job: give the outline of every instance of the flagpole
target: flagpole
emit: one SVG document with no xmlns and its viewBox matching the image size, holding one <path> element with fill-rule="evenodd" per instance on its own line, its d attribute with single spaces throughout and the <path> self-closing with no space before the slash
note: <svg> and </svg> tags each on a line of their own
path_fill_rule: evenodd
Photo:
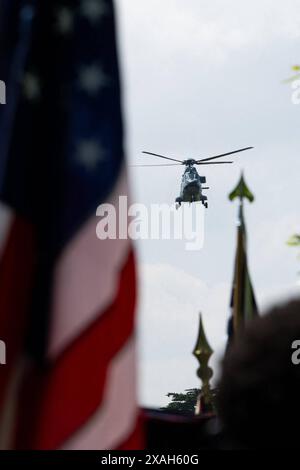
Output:
<svg viewBox="0 0 300 470">
<path fill-rule="evenodd" d="M 251 204 L 254 200 L 254 196 L 246 184 L 244 178 L 243 171 L 237 185 L 229 195 L 230 200 L 238 199 L 237 239 L 234 274 L 231 303 L 232 315 L 230 322 L 229 334 L 229 342 L 248 318 L 254 316 L 257 309 L 254 295 L 248 271 L 247 262 L 246 229 L 244 219 L 244 199 L 248 199 Z M 246 294 L 251 293 L 250 299 L 253 305 L 248 305 L 249 300 Z"/>
</svg>

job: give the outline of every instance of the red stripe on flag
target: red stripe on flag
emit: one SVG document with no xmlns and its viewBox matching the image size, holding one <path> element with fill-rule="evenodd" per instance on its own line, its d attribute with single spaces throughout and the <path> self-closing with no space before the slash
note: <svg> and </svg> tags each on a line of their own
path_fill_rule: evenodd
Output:
<svg viewBox="0 0 300 470">
<path fill-rule="evenodd" d="M 6 344 L 6 363 L 5 367 L 1 367 L 0 380 L 0 410 L 3 403 L 6 387 L 10 377 L 12 370 L 20 356 L 23 346 L 26 322 L 29 303 L 31 296 L 31 291 L 35 259 L 35 246 L 32 226 L 19 217 L 15 217 L 12 222 L 4 250 L 1 258 L 0 269 L 0 330 L 1 338 Z"/>
<path fill-rule="evenodd" d="M 20 397 L 17 422 L 16 449 L 57 449 L 91 417 L 102 401 L 108 367 L 111 361 L 132 334 L 134 329 L 135 291 L 135 269 L 133 252 L 131 253 L 120 275 L 119 289 L 114 303 L 74 342 L 65 350 L 57 360 L 46 369 L 32 368 L 26 375 L 20 390 Z"/>
<path fill-rule="evenodd" d="M 119 446 L 117 450 L 121 451 L 128 450 L 138 450 L 145 449 L 146 445 L 144 434 L 145 419 L 144 414 L 140 413 L 137 420 L 136 425 L 132 433 L 125 442 L 124 442 Z"/>
</svg>

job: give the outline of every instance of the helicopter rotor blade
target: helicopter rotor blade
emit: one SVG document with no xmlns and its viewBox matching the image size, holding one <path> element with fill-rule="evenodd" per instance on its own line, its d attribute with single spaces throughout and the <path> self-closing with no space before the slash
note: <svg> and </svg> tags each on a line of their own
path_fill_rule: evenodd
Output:
<svg viewBox="0 0 300 470">
<path fill-rule="evenodd" d="M 253 147 L 247 147 L 245 148 L 240 149 L 230 152 L 226 153 L 211 157 L 198 160 L 197 159 L 197 163 L 205 162 L 208 161 L 216 159 L 221 157 L 230 155 L 241 152 L 251 149 L 255 148 Z"/>
<path fill-rule="evenodd" d="M 222 161 L 220 162 L 197 162 L 194 164 L 199 165 L 209 165 L 224 164 L 231 164 L 234 162 L 232 161 Z"/>
<path fill-rule="evenodd" d="M 176 166 L 180 166 L 183 164 L 179 163 L 176 163 L 172 164 L 143 164 L 131 165 L 128 166 L 132 167 L 163 167 Z"/>
<path fill-rule="evenodd" d="M 183 163 L 183 161 L 176 159 L 168 157 L 162 155 L 149 152 L 145 151 L 142 152 L 142 153 L 155 156 L 165 159 L 181 163 L 182 165 Z"/>
</svg>

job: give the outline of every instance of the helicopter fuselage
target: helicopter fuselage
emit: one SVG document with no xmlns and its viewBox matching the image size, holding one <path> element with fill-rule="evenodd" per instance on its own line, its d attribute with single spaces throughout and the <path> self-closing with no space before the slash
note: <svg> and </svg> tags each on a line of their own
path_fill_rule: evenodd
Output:
<svg viewBox="0 0 300 470">
<path fill-rule="evenodd" d="M 172 158 L 168 156 L 146 151 L 143 151 L 144 154 L 155 156 L 163 159 L 168 160 L 168 164 L 160 165 L 137 165 L 140 166 L 164 166 L 185 165 L 186 169 L 182 177 L 180 193 L 180 196 L 176 198 L 176 208 L 178 209 L 182 202 L 186 202 L 191 203 L 199 201 L 207 208 L 208 207 L 207 198 L 202 191 L 209 188 L 202 185 L 207 182 L 205 177 L 199 175 L 195 167 L 197 165 L 215 165 L 230 164 L 234 161 L 215 161 L 222 157 L 239 153 L 254 148 L 252 147 L 246 147 L 240 149 L 206 158 L 196 159 L 186 159 L 184 160 L 176 158 Z M 169 161 L 176 162 L 174 165 L 174 163 L 170 164 Z"/>
<path fill-rule="evenodd" d="M 207 207 L 207 197 L 202 194 L 203 185 L 206 181 L 205 177 L 199 175 L 195 167 L 192 164 L 187 166 L 182 178 L 180 193 L 180 197 L 176 198 L 176 203 L 180 206 L 182 202 L 186 202 L 191 203 L 201 201 L 204 206 Z"/>
</svg>

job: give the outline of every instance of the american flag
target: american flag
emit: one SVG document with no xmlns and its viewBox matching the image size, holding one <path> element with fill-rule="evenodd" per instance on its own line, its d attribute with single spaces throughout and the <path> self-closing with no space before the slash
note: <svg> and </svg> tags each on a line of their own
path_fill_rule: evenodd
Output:
<svg viewBox="0 0 300 470">
<path fill-rule="evenodd" d="M 7 346 L 7 364 L 0 367 L 0 446 L 4 449 L 137 449 L 141 444 L 140 420 L 136 397 L 135 310 L 135 267 L 132 249 L 129 240 L 99 240 L 96 235 L 96 209 L 103 202 L 117 204 L 119 195 L 128 193 L 123 151 L 123 129 L 120 105 L 120 89 L 113 3 L 109 0 L 54 0 L 50 1 L 0 0 L 0 77 L 7 85 L 7 104 L 0 107 L 1 260 L 0 265 L 0 337 Z"/>
</svg>

